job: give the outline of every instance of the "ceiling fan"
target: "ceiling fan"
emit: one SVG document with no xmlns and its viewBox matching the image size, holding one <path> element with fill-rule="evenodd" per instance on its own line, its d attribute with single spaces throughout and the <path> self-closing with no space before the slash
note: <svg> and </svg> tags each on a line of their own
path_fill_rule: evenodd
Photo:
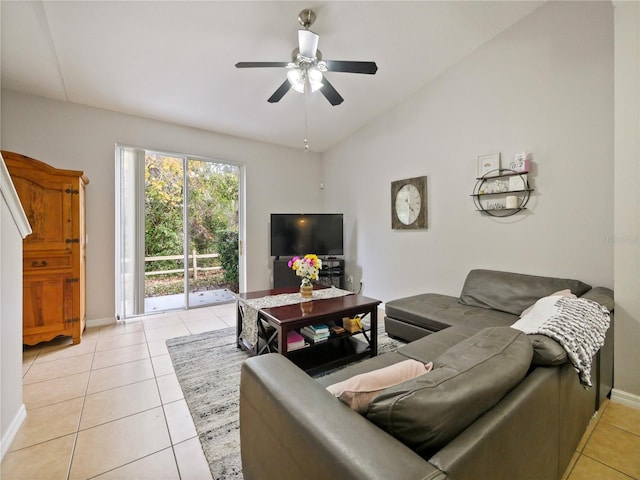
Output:
<svg viewBox="0 0 640 480">
<path fill-rule="evenodd" d="M 342 97 L 324 75 L 325 72 L 339 72 L 365 74 L 375 74 L 377 70 L 376 62 L 355 61 L 323 60 L 322 54 L 318 48 L 319 35 L 309 30 L 316 18 L 315 13 L 309 9 L 301 10 L 297 21 L 305 28 L 298 31 L 298 47 L 292 51 L 292 62 L 240 62 L 234 65 L 238 68 L 278 67 L 287 69 L 287 78 L 267 101 L 273 103 L 279 102 L 292 87 L 296 91 L 302 93 L 309 91 L 314 92 L 319 90 L 333 106 L 339 105 L 344 101 Z"/>
</svg>

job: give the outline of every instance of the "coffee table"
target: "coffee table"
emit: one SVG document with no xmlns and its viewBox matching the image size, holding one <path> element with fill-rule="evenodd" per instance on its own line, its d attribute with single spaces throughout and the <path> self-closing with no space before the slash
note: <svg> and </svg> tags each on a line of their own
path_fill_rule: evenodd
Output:
<svg viewBox="0 0 640 480">
<path fill-rule="evenodd" d="M 254 355 L 269 352 L 276 352 L 287 357 L 310 374 L 343 365 L 368 356 L 372 357 L 377 355 L 377 309 L 381 301 L 360 295 L 352 294 L 334 298 L 319 299 L 282 306 L 258 309 L 258 320 L 260 331 L 259 345 L 247 345 L 240 337 L 246 300 L 285 293 L 295 293 L 298 289 L 292 288 L 275 289 L 246 293 L 237 295 L 237 345 Z M 287 347 L 287 333 L 293 330 L 299 331 L 302 327 L 321 323 L 342 326 L 342 317 L 370 316 L 370 325 L 361 332 L 345 333 L 333 336 L 327 340 L 288 352 Z"/>
</svg>

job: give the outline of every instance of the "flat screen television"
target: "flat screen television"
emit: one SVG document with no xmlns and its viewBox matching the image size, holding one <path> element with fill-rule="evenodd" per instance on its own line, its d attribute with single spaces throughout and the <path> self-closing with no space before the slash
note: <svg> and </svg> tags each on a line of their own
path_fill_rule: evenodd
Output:
<svg viewBox="0 0 640 480">
<path fill-rule="evenodd" d="M 271 255 L 275 257 L 303 255 L 308 253 L 312 253 L 322 256 L 328 256 L 343 255 L 343 214 L 274 214 L 271 217 L 270 229 Z"/>
</svg>

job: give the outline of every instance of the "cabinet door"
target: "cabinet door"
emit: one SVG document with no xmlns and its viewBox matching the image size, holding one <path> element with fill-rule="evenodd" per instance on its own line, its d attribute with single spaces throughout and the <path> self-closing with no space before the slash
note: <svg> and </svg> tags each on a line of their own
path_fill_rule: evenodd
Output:
<svg viewBox="0 0 640 480">
<path fill-rule="evenodd" d="M 32 247 L 41 250 L 70 250 L 71 246 L 80 241 L 73 238 L 73 217 L 72 206 L 73 184 L 52 179 L 46 175 L 35 172 L 33 178 L 13 177 L 15 187 L 33 231 L 34 232 L 25 239 L 24 246 L 25 251 L 29 251 Z"/>
<path fill-rule="evenodd" d="M 23 275 L 23 329 L 24 343 L 32 345 L 41 341 L 50 340 L 56 336 L 70 331 L 79 320 L 73 317 L 73 290 L 75 283 L 71 273 L 61 273 L 57 274 L 50 273 L 46 274 Z"/>
</svg>

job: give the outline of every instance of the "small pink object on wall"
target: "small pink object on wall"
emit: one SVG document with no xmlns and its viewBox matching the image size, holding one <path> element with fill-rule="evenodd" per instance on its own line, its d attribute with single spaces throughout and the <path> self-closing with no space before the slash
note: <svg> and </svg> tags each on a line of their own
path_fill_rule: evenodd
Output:
<svg viewBox="0 0 640 480">
<path fill-rule="evenodd" d="M 521 173 L 526 173 L 530 171 L 531 155 L 524 153 L 516 154 L 514 160 L 510 164 L 510 169 L 516 172 Z"/>
</svg>

